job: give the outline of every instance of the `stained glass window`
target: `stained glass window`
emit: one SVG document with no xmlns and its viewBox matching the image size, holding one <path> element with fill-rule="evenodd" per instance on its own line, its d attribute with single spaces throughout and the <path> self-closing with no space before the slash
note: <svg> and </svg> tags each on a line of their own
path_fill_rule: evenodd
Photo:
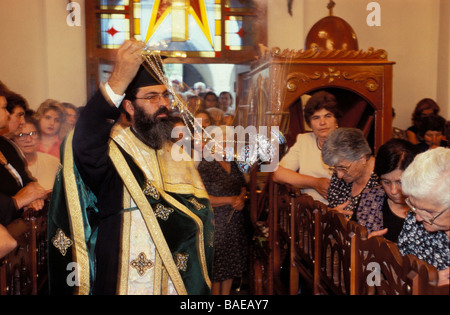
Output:
<svg viewBox="0 0 450 315">
<path fill-rule="evenodd" d="M 245 0 L 97 0 L 97 8 L 101 13 L 96 15 L 100 25 L 99 47 L 106 49 L 114 49 L 120 46 L 125 39 L 134 38 L 145 41 L 150 48 L 166 52 L 166 55 L 174 57 L 221 57 L 221 50 L 242 50 L 255 44 L 252 27 L 255 20 L 255 6 L 253 1 Z"/>
<path fill-rule="evenodd" d="M 89 69 L 98 69 L 99 59 L 113 63 L 114 51 L 126 40 L 132 38 L 146 42 L 149 47 L 171 58 L 171 62 L 180 63 L 241 63 L 253 60 L 257 52 L 258 44 L 266 44 L 265 0 L 94 0 L 85 2 L 86 8 L 86 40 Z M 89 85 L 95 86 L 95 82 L 100 78 L 99 74 L 88 71 Z"/>
<path fill-rule="evenodd" d="M 220 25 L 221 17 L 221 0 L 145 0 L 141 0 L 138 12 L 140 16 L 135 13 L 135 18 L 140 18 L 140 30 L 142 34 L 146 34 L 145 41 L 150 48 L 156 50 L 165 51 L 170 56 L 189 56 L 216 57 L 216 53 L 221 51 L 221 29 Z"/>
</svg>

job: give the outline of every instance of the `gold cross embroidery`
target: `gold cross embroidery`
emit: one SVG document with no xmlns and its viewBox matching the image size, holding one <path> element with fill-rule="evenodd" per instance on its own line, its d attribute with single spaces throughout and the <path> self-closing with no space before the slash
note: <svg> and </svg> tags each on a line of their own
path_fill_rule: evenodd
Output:
<svg viewBox="0 0 450 315">
<path fill-rule="evenodd" d="M 188 200 L 188 201 L 193 204 L 194 208 L 198 211 L 203 209 L 206 208 L 205 205 L 201 204 L 196 198 L 192 197 Z"/>
<path fill-rule="evenodd" d="M 130 265 L 137 270 L 138 274 L 142 277 L 145 273 L 146 271 L 152 267 L 153 267 L 153 262 L 152 264 L 151 260 L 148 260 L 144 252 L 142 252 L 137 256 L 139 257 L 135 259 L 130 262 Z"/>
<path fill-rule="evenodd" d="M 170 214 L 174 212 L 174 209 L 166 207 L 160 203 L 156 205 L 155 215 L 159 218 L 165 221 L 167 221 L 169 217 Z"/>
<path fill-rule="evenodd" d="M 65 235 L 65 234 L 61 229 L 57 229 L 55 236 L 52 239 L 52 243 L 60 252 L 64 257 L 67 253 L 67 249 L 72 245 L 73 245 L 73 241 Z"/>
<path fill-rule="evenodd" d="M 182 271 L 186 271 L 187 269 L 187 264 L 189 256 L 189 254 L 185 253 L 186 254 L 176 253 L 174 255 L 174 260 L 178 270 Z"/>
<path fill-rule="evenodd" d="M 146 180 L 144 190 L 143 188 L 143 193 L 146 195 L 148 195 L 157 200 L 159 200 L 160 196 L 158 191 L 154 185 L 152 184 L 150 180 Z"/>
</svg>

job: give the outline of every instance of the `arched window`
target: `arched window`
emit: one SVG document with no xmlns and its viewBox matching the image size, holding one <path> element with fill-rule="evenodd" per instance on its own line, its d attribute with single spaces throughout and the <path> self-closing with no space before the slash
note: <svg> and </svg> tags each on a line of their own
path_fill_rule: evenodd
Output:
<svg viewBox="0 0 450 315">
<path fill-rule="evenodd" d="M 116 49 L 126 40 L 132 38 L 145 41 L 150 48 L 161 51 L 162 55 L 168 56 L 167 63 L 195 64 L 214 63 L 242 64 L 253 60 L 257 52 L 258 44 L 267 45 L 266 0 L 87 0 L 86 7 L 88 93 L 90 96 L 97 88 L 99 83 L 111 70 Z"/>
</svg>

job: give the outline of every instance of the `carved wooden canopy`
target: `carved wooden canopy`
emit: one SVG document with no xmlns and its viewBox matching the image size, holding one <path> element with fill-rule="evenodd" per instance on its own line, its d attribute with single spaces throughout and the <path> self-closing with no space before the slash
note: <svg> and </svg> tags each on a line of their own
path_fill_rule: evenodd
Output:
<svg viewBox="0 0 450 315">
<path fill-rule="evenodd" d="M 244 79 L 249 87 L 245 94 L 241 94 L 240 103 L 237 110 L 237 118 L 236 123 L 245 126 L 249 125 L 262 126 L 279 126 L 281 131 L 287 135 L 288 144 L 292 144 L 296 134 L 307 131 L 303 118 L 304 95 L 310 94 L 316 91 L 324 89 L 335 95 L 338 101 L 339 106 L 344 115 L 339 125 L 347 127 L 356 127 L 362 129 L 375 150 L 392 136 L 392 67 L 394 62 L 388 61 L 386 50 L 370 48 L 366 51 L 362 50 L 323 50 L 319 46 L 305 50 L 294 50 L 274 48 L 270 51 L 266 51 L 253 65 L 252 69 Z"/>
</svg>

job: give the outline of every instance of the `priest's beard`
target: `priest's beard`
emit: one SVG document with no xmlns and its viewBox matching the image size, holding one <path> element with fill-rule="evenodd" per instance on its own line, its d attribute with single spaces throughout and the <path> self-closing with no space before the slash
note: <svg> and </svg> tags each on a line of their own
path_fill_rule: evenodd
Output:
<svg viewBox="0 0 450 315">
<path fill-rule="evenodd" d="M 146 114 L 142 108 L 134 104 L 135 111 L 134 120 L 134 125 L 133 127 L 139 139 L 147 145 L 156 150 L 161 149 L 164 143 L 171 140 L 171 133 L 173 128 L 173 124 L 170 118 L 170 111 L 165 107 L 161 107 L 152 115 Z M 166 114 L 168 117 L 156 117 L 161 114 Z"/>
</svg>

